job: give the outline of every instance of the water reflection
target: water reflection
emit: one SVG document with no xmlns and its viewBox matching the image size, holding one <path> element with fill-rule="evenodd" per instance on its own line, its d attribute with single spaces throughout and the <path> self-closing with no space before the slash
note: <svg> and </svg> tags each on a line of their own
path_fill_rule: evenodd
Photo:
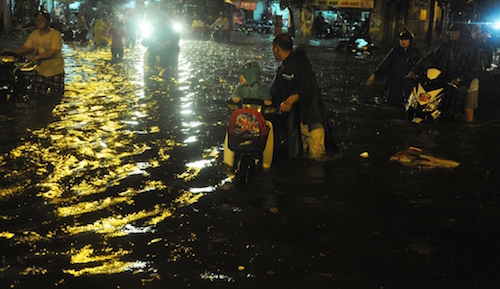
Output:
<svg viewBox="0 0 500 289">
<path fill-rule="evenodd" d="M 156 237 L 158 224 L 173 217 L 178 208 L 192 204 L 212 189 L 207 189 L 205 182 L 200 190 L 191 185 L 186 190 L 182 184 L 194 181 L 204 167 L 213 165 L 218 155 L 217 148 L 189 156 L 189 162 L 172 158 L 173 150 L 179 150 L 182 156 L 184 148 L 199 141 L 198 137 L 205 124 L 198 113 L 192 110 L 193 95 L 182 92 L 191 85 L 191 66 L 182 55 L 175 55 L 170 66 L 162 68 L 149 67 L 143 68 L 143 50 L 131 51 L 123 63 L 111 64 L 108 50 L 95 50 L 64 46 L 67 70 L 67 90 L 61 102 L 49 114 L 53 118 L 21 137 L 27 140 L 8 150 L 0 157 L 0 171 L 8 184 L 1 188 L 2 207 L 0 239 L 7 241 L 14 249 L 27 246 L 33 249 L 22 257 L 4 251 L 3 275 L 16 279 L 19 274 L 46 274 L 49 267 L 34 267 L 31 263 L 46 263 L 53 258 L 64 259 L 62 273 L 77 276 L 101 274 L 114 274 L 126 271 L 143 272 L 155 267 L 154 257 L 135 253 L 135 247 L 154 246 L 158 243 L 170 244 L 172 248 L 169 259 L 173 261 L 191 251 L 188 245 L 169 241 Z M 137 244 L 123 238 L 131 235 L 142 235 Z M 16 206 L 16 200 L 22 201 L 24 205 Z M 42 250 L 44 254 L 32 254 Z M 16 126 L 12 131 L 20 131 Z M 28 217 L 31 223 L 24 222 Z"/>
</svg>

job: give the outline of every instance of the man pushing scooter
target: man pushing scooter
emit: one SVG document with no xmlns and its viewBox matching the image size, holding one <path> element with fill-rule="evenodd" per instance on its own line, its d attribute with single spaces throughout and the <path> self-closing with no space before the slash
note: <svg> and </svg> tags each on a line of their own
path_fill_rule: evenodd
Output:
<svg viewBox="0 0 500 289">
<path fill-rule="evenodd" d="M 37 29 L 32 32 L 23 46 L 14 51 L 15 54 L 22 55 L 29 54 L 28 60 L 37 64 L 35 79 L 34 77 L 32 92 L 36 94 L 46 94 L 50 91 L 51 95 L 62 96 L 64 92 L 64 64 L 61 52 L 62 46 L 62 37 L 60 32 L 50 27 L 50 14 L 44 10 L 36 13 L 35 17 L 35 21 Z"/>
</svg>

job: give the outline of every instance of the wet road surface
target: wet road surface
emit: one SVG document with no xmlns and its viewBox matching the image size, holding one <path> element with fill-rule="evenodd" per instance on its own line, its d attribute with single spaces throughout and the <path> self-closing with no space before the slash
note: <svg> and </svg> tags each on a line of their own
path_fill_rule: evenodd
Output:
<svg viewBox="0 0 500 289">
<path fill-rule="evenodd" d="M 273 58 L 270 46 L 271 36 L 253 35 L 235 35 L 230 44 L 183 40 L 175 69 L 156 70 L 143 67 L 143 47 L 126 53 L 126 61 L 111 65 L 109 51 L 65 45 L 67 92 L 54 107 L 48 100 L 10 103 L 2 107 L 0 171 L 2 175 L 0 194 L 0 244 L 1 248 L 0 283 L 2 288 L 428 288 L 498 288 L 500 284 L 497 242 L 499 231 L 498 193 L 500 120 L 498 113 L 500 106 L 492 76 L 481 83 L 481 100 L 474 124 L 450 123 L 415 125 L 406 122 L 400 110 L 383 106 L 381 82 L 368 90 L 362 84 L 385 54 L 381 51 L 369 57 L 357 58 L 349 52 L 335 51 L 335 42 L 299 39 L 307 48 L 326 101 L 334 138 L 340 149 L 340 157 L 326 162 L 278 159 L 269 171 L 256 171 L 250 183 L 243 185 L 232 182 L 232 175 L 222 168 L 220 154 L 229 112 L 224 103 L 238 82 L 234 71 L 247 60 L 257 60 L 262 67 L 263 82 L 270 85 L 278 64 Z M 447 169 L 389 161 L 390 157 L 411 146 L 418 147 L 425 154 L 459 162 L 458 168 Z"/>
</svg>

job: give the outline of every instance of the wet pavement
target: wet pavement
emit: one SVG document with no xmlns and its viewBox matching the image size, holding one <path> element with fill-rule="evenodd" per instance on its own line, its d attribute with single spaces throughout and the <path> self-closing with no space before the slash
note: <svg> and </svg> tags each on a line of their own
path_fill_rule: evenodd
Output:
<svg viewBox="0 0 500 289">
<path fill-rule="evenodd" d="M 0 142 L 0 171 L 2 176 L 0 194 L 0 288 L 425 288 L 496 288 L 500 287 L 498 246 L 500 213 L 498 209 L 499 181 L 500 100 L 496 91 L 495 78 L 488 76 L 481 82 L 480 103 L 474 124 L 459 123 L 412 124 L 405 121 L 403 111 L 383 105 L 381 80 L 370 89 L 361 85 L 384 56 L 386 47 L 368 57 L 357 57 L 349 52 L 335 50 L 335 41 L 298 39 L 299 43 L 305 44 L 327 104 L 331 127 L 341 155 L 326 162 L 278 159 L 269 171 L 257 170 L 246 185 L 233 182 L 233 176 L 221 166 L 221 149 L 229 112 L 224 103 L 237 84 L 236 69 L 249 59 L 260 62 L 264 83 L 271 85 L 278 64 L 271 54 L 271 36 L 234 34 L 230 43 L 183 40 L 175 69 L 156 70 L 144 68 L 142 47 L 127 52 L 124 63 L 111 64 L 109 51 L 65 44 L 67 92 L 60 101 L 36 100 L 7 103 L 1 107 Z M 411 146 L 420 148 L 424 154 L 458 162 L 459 167 L 446 169 L 427 164 L 390 161 L 391 156 Z"/>
</svg>

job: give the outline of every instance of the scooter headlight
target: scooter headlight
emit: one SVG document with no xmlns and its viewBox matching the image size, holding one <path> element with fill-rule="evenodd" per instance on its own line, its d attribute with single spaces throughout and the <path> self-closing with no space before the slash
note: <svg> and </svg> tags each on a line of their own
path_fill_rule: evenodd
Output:
<svg viewBox="0 0 500 289">
<path fill-rule="evenodd" d="M 183 29 L 182 28 L 182 24 L 179 22 L 174 22 L 172 23 L 174 31 L 178 33 L 181 33 Z"/>
<path fill-rule="evenodd" d="M 143 38 L 150 38 L 152 35 L 152 26 L 149 22 L 145 21 L 142 21 L 140 24 L 140 29 L 142 37 Z"/>
</svg>

